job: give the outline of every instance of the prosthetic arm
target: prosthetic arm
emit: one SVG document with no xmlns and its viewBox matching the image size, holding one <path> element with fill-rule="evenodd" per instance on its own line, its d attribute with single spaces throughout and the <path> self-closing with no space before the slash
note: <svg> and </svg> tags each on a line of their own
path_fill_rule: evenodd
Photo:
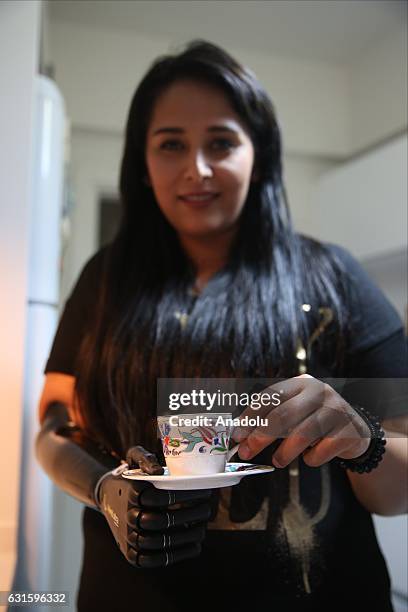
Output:
<svg viewBox="0 0 408 612">
<path fill-rule="evenodd" d="M 36 456 L 44 470 L 57 486 L 81 502 L 94 508 L 98 506 L 95 497 L 95 487 L 101 477 L 108 472 L 118 466 L 119 462 L 110 455 L 101 451 L 93 442 L 78 435 L 79 431 L 70 421 L 68 411 L 65 405 L 56 402 L 50 404 L 41 428 L 36 440 Z"/>
<path fill-rule="evenodd" d="M 146 481 L 134 481 L 123 479 L 118 470 L 118 461 L 103 452 L 92 441 L 85 441 L 79 434 L 79 430 L 70 423 L 67 408 L 61 403 L 52 403 L 49 407 L 36 441 L 36 453 L 39 463 L 57 486 L 78 500 L 99 511 L 105 516 L 116 542 L 124 556 L 134 567 L 149 568 L 162 567 L 199 555 L 205 534 L 206 523 L 210 515 L 210 490 L 183 491 L 169 491 L 158 489 Z M 162 473 L 163 469 L 155 456 L 139 446 L 129 449 L 126 460 L 131 468 L 137 464 L 148 473 Z"/>
</svg>

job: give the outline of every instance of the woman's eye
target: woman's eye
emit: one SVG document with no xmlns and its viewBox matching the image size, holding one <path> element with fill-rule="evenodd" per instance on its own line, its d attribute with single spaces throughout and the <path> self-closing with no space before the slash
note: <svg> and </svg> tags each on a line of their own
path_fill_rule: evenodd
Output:
<svg viewBox="0 0 408 612">
<path fill-rule="evenodd" d="M 219 149 L 223 150 L 227 150 L 231 148 L 233 148 L 234 145 L 230 140 L 222 138 L 218 138 L 220 139 L 216 139 L 212 142 L 213 148 L 219 150 Z"/>
<path fill-rule="evenodd" d="M 227 151 L 234 147 L 234 143 L 227 139 L 223 138 L 218 138 L 212 141 L 211 141 L 209 145 L 210 149 L 218 151 Z M 181 150 L 185 147 L 182 141 L 176 140 L 166 140 L 160 144 L 160 149 L 166 151 L 177 151 Z"/>
<path fill-rule="evenodd" d="M 181 142 L 176 140 L 167 140 L 169 141 L 165 141 L 160 145 L 160 149 L 167 150 L 178 150 L 183 146 Z"/>
</svg>

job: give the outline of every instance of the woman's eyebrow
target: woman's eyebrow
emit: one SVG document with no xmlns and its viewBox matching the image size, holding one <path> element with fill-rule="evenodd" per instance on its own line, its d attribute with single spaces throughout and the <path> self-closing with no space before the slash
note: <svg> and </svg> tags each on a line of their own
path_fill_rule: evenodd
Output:
<svg viewBox="0 0 408 612">
<path fill-rule="evenodd" d="M 216 132 L 227 132 L 233 134 L 238 135 L 238 130 L 226 125 L 215 125 L 207 128 L 207 132 L 213 133 Z M 186 131 L 182 128 L 178 127 L 162 127 L 157 129 L 153 132 L 152 137 L 163 133 L 180 134 L 184 133 Z"/>
<path fill-rule="evenodd" d="M 238 135 L 238 130 L 226 125 L 214 125 L 216 126 L 211 126 L 206 130 L 209 132 L 229 132 L 229 133 Z"/>
</svg>

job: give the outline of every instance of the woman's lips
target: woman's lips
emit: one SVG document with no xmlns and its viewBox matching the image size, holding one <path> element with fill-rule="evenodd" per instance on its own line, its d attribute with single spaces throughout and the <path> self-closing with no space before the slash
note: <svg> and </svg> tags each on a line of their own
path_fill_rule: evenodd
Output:
<svg viewBox="0 0 408 612">
<path fill-rule="evenodd" d="M 187 205 L 194 208 L 202 208 L 207 206 L 213 202 L 220 194 L 218 193 L 210 193 L 206 194 L 203 194 L 179 196 L 179 199 L 183 201 Z"/>
</svg>

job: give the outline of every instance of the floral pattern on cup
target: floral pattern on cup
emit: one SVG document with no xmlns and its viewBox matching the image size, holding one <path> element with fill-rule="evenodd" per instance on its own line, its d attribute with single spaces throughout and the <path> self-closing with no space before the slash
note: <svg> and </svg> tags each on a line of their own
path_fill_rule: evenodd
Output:
<svg viewBox="0 0 408 612">
<path fill-rule="evenodd" d="M 226 453 L 228 449 L 229 437 L 226 431 L 218 431 L 211 427 L 197 427 L 189 431 L 183 431 L 183 427 L 178 428 L 179 436 L 170 436 L 171 427 L 166 423 L 162 427 L 162 435 L 163 451 L 165 456 L 172 455 L 178 455 L 182 453 L 191 453 L 196 450 L 196 445 L 201 444 L 197 451 L 200 453 Z M 185 448 L 180 448 L 183 444 Z"/>
</svg>

